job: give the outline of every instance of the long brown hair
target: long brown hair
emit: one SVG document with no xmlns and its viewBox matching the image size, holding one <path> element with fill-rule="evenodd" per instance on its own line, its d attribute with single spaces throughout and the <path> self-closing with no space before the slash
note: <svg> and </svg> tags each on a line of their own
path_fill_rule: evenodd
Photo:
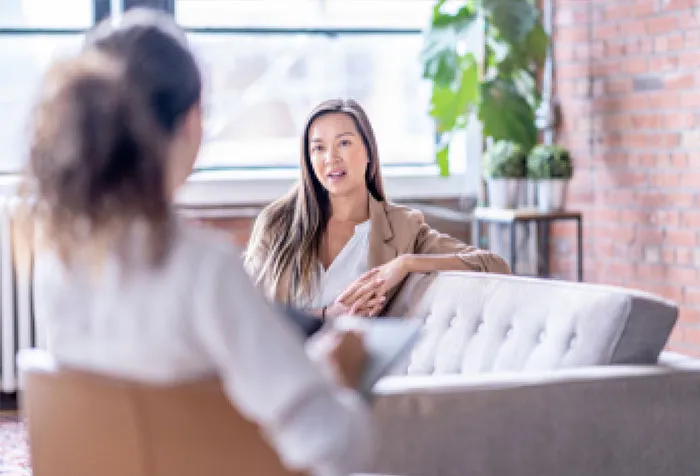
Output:
<svg viewBox="0 0 700 476">
<path fill-rule="evenodd" d="M 352 119 L 365 147 L 368 157 L 368 163 L 365 180 L 369 193 L 378 201 L 385 201 L 377 143 L 372 126 L 365 112 L 357 102 L 351 99 L 334 99 L 322 102 L 312 110 L 306 121 L 301 140 L 300 166 L 301 180 L 289 193 L 266 208 L 255 223 L 246 255 L 246 266 L 271 297 L 286 303 L 308 298 L 312 290 L 315 268 L 318 262 L 322 237 L 330 217 L 330 201 L 328 193 L 313 172 L 309 148 L 309 131 L 312 124 L 319 117 L 333 113 L 344 113 Z M 280 279 L 286 275 L 290 276 L 288 286 L 280 289 Z"/>
<path fill-rule="evenodd" d="M 88 252 L 90 260 L 123 243 L 126 234 L 140 224 L 148 244 L 147 254 L 155 265 L 164 259 L 169 249 L 172 223 L 168 178 L 169 146 L 181 120 L 200 99 L 201 89 L 200 71 L 186 43 L 185 37 L 168 15 L 138 8 L 125 14 L 119 26 L 113 26 L 107 19 L 88 35 L 84 50 L 76 57 L 56 65 L 47 74 L 42 95 L 36 109 L 32 126 L 28 171 L 23 191 L 32 198 L 28 218 L 40 227 L 44 244 L 56 250 L 65 261 Z"/>
</svg>

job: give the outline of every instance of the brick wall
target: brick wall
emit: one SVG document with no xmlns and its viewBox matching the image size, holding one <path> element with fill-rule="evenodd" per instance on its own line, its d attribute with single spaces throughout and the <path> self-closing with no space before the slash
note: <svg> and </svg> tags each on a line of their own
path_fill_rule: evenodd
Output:
<svg viewBox="0 0 700 476">
<path fill-rule="evenodd" d="M 700 189 L 700 0 L 555 0 L 555 34 L 556 90 L 561 103 L 562 123 L 559 139 L 574 152 L 576 170 L 569 196 L 571 206 L 584 211 L 585 281 L 623 285 L 654 292 L 681 304 L 681 319 L 669 345 L 672 349 L 700 356 Z M 573 278 L 574 229 L 558 226 L 554 231 L 553 263 L 559 277 Z"/>
</svg>

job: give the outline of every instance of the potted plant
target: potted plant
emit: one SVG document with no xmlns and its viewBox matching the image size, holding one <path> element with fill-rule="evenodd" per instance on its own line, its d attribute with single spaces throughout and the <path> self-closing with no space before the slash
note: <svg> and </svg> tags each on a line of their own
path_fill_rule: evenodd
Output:
<svg viewBox="0 0 700 476">
<path fill-rule="evenodd" d="M 484 155 L 484 177 L 486 181 L 488 203 L 491 207 L 512 209 L 518 208 L 523 189 L 523 184 L 527 169 L 527 155 L 522 146 L 510 141 L 496 141 L 487 151 Z"/>
<path fill-rule="evenodd" d="M 538 208 L 544 212 L 564 210 L 567 187 L 573 173 L 573 166 L 569 151 L 565 148 L 558 145 L 538 145 L 531 150 L 527 158 L 527 177 L 535 182 L 536 188 Z"/>
<path fill-rule="evenodd" d="M 422 54 L 423 76 L 432 82 L 432 91 L 430 113 L 437 122 L 438 142 L 436 161 L 442 175 L 449 175 L 448 150 L 453 133 L 468 126 L 471 117 L 477 116 L 481 123 L 484 137 L 499 141 L 504 140 L 516 143 L 527 153 L 537 142 L 535 114 L 540 99 L 536 77 L 537 70 L 544 62 L 549 41 L 540 20 L 540 11 L 532 0 L 436 0 L 430 26 L 426 33 Z"/>
</svg>

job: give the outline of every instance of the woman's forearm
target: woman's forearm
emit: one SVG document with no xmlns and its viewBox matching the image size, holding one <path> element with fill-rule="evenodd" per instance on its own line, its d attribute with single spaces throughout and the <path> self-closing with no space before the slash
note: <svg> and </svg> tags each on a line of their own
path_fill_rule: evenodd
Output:
<svg viewBox="0 0 700 476">
<path fill-rule="evenodd" d="M 454 254 L 433 255 L 407 254 L 401 255 L 398 259 L 402 260 L 403 266 L 407 273 L 426 273 L 438 271 L 459 271 L 470 270 L 465 262 Z"/>
</svg>

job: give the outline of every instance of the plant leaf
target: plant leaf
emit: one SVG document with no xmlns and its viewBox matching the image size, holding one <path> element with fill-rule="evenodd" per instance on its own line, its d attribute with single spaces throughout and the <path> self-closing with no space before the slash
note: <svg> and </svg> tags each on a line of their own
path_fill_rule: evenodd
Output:
<svg viewBox="0 0 700 476">
<path fill-rule="evenodd" d="M 511 79 L 519 95 L 526 99 L 529 105 L 534 109 L 536 109 L 540 101 L 540 94 L 537 88 L 536 77 L 528 71 L 520 69 L 516 71 L 512 74 Z"/>
<path fill-rule="evenodd" d="M 449 28 L 442 28 L 432 31 L 426 36 L 420 58 L 423 65 L 423 77 L 431 80 L 438 85 L 447 86 L 453 83 L 457 75 L 457 70 L 459 63 L 459 58 L 455 48 L 455 40 L 456 36 L 453 30 Z"/>
<path fill-rule="evenodd" d="M 510 45 L 516 45 L 524 43 L 539 18 L 539 11 L 535 5 L 528 1 L 524 0 L 482 0 L 482 4 L 487 14 L 487 20 L 492 25 L 497 28 L 499 35 L 505 39 Z"/>
<path fill-rule="evenodd" d="M 458 106 L 458 93 L 451 88 L 435 84 L 432 91 L 430 115 L 434 117 L 437 121 L 437 126 L 438 132 L 450 131 L 454 128 L 458 118 L 463 113 Z"/>
<path fill-rule="evenodd" d="M 439 2 L 434 9 L 431 29 L 425 36 L 420 58 L 423 65 L 423 77 L 432 80 L 436 83 L 445 86 L 451 85 L 459 75 L 459 56 L 456 49 L 460 36 L 468 32 L 477 16 L 474 10 L 468 6 L 463 6 L 453 15 L 441 12 L 440 8 L 443 2 Z"/>
<path fill-rule="evenodd" d="M 463 111 L 466 112 L 468 106 L 476 104 L 479 98 L 479 66 L 473 54 L 467 53 L 461 60 L 462 75 L 459 82 L 458 88 L 458 102 Z"/>
<path fill-rule="evenodd" d="M 542 25 L 540 22 L 536 22 L 529 34 L 526 43 L 526 54 L 533 59 L 538 66 L 543 64 L 545 60 L 549 43 L 549 38 Z"/>
<path fill-rule="evenodd" d="M 458 81 L 451 86 L 442 86 L 438 84 L 433 85 L 430 114 L 437 119 L 439 132 L 449 131 L 456 127 L 463 127 L 466 122 L 465 117 L 469 110 L 469 106 L 477 104 L 479 96 L 478 65 L 473 55 L 467 53 L 461 62 L 461 75 Z"/>
<path fill-rule="evenodd" d="M 436 162 L 438 166 L 440 176 L 446 177 L 450 175 L 449 164 L 448 155 L 449 157 L 449 141 L 441 141 L 442 143 L 438 147 L 436 155 Z"/>
<path fill-rule="evenodd" d="M 526 99 L 520 95 L 512 82 L 500 78 L 482 84 L 481 91 L 481 102 L 479 110 L 479 118 L 482 123 L 484 134 L 491 137 L 495 140 L 506 140 L 514 142 L 522 146 L 526 153 L 534 146 L 537 140 L 537 131 L 534 121 L 534 111 Z"/>
<path fill-rule="evenodd" d="M 440 9 L 443 4 L 437 4 L 433 11 L 433 16 L 431 20 L 432 29 L 451 27 L 457 32 L 460 33 L 469 27 L 476 17 L 476 13 L 470 6 L 466 5 L 458 9 L 456 13 L 452 14 L 442 12 Z"/>
</svg>

